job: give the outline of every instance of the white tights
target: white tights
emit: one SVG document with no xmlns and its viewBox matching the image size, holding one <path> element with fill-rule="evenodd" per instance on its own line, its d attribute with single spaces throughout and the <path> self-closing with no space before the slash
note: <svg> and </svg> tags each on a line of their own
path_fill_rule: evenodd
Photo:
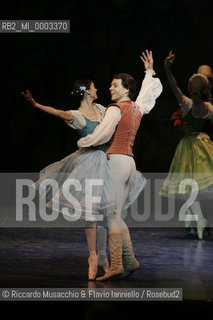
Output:
<svg viewBox="0 0 213 320">
<path fill-rule="evenodd" d="M 112 174 L 114 182 L 115 188 L 116 198 L 117 210 L 116 214 L 108 217 L 108 223 L 109 233 L 121 233 L 123 229 L 128 228 L 122 218 L 122 210 L 130 189 L 135 179 L 136 172 L 136 168 L 135 163 L 133 158 L 129 156 L 121 154 L 111 154 L 110 157 L 109 164 Z"/>
</svg>

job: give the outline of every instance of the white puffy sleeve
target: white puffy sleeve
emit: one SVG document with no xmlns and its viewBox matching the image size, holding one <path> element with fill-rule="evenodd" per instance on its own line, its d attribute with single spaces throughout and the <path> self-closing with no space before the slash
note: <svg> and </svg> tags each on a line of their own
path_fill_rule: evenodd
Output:
<svg viewBox="0 0 213 320">
<path fill-rule="evenodd" d="M 145 71 L 146 74 L 144 79 L 138 96 L 135 102 L 139 107 L 142 115 L 150 112 L 154 106 L 156 100 L 161 93 L 163 88 L 159 78 L 155 78 L 153 77 L 155 74 L 154 70 L 150 69 L 149 69 Z"/>
<path fill-rule="evenodd" d="M 189 112 L 192 107 L 193 102 L 191 101 L 193 100 L 184 95 L 182 101 L 181 108 L 182 106 L 182 115 L 183 117 Z"/>
<path fill-rule="evenodd" d="M 80 111 L 76 110 L 70 110 L 70 111 L 72 114 L 73 115 L 73 119 L 71 120 L 66 120 L 64 121 L 68 124 L 67 125 L 74 129 L 81 129 L 85 127 L 86 125 L 86 121 L 84 117 L 81 113 Z"/>
<path fill-rule="evenodd" d="M 110 106 L 106 111 L 105 116 L 103 120 L 100 125 L 97 126 L 92 134 L 88 135 L 85 137 L 78 140 L 77 145 L 80 147 L 84 147 L 95 146 L 103 144 L 109 141 L 113 134 L 115 130 L 117 125 L 121 118 L 121 113 L 120 109 L 116 106 Z"/>
</svg>

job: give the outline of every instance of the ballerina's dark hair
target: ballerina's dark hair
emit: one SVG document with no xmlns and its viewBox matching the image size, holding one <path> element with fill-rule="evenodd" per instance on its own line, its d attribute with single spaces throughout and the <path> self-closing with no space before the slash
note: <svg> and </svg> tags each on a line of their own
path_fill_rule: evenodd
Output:
<svg viewBox="0 0 213 320">
<path fill-rule="evenodd" d="M 83 98 L 83 96 L 87 89 L 88 90 L 89 90 L 91 85 L 93 81 L 89 79 L 84 79 L 76 81 L 73 87 L 73 91 L 70 93 L 80 98 L 81 101 Z"/>
</svg>

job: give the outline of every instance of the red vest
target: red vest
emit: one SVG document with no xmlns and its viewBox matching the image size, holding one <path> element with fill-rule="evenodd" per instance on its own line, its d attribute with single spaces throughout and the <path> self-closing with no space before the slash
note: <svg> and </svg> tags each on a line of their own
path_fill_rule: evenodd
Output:
<svg viewBox="0 0 213 320">
<path fill-rule="evenodd" d="M 110 154 L 123 154 L 133 156 L 132 150 L 137 132 L 140 125 L 141 120 L 142 116 L 138 105 L 131 101 L 123 101 L 119 103 L 114 103 L 108 106 L 107 108 L 111 106 L 116 106 L 120 108 L 121 112 L 121 118 L 111 139 L 108 145 L 107 152 L 108 160 Z"/>
</svg>

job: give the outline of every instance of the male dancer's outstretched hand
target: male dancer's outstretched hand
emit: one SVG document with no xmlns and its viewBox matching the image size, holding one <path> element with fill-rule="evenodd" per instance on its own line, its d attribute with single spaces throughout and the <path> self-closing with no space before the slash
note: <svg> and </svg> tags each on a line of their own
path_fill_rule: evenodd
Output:
<svg viewBox="0 0 213 320">
<path fill-rule="evenodd" d="M 29 90 L 25 90 L 25 92 L 21 92 L 21 93 L 25 98 L 28 102 L 29 102 L 34 106 L 35 106 L 35 102 L 36 103 L 33 97 L 32 96 L 31 92 Z"/>
<path fill-rule="evenodd" d="M 142 55 L 140 57 L 144 64 L 144 66 L 146 70 L 151 69 L 153 69 L 153 60 L 152 51 L 150 51 L 146 50 L 146 53 L 142 52 Z"/>
<path fill-rule="evenodd" d="M 175 54 L 171 51 L 173 50 L 170 50 L 169 54 L 165 59 L 164 64 L 165 68 L 169 68 L 172 64 L 175 58 Z"/>
</svg>

